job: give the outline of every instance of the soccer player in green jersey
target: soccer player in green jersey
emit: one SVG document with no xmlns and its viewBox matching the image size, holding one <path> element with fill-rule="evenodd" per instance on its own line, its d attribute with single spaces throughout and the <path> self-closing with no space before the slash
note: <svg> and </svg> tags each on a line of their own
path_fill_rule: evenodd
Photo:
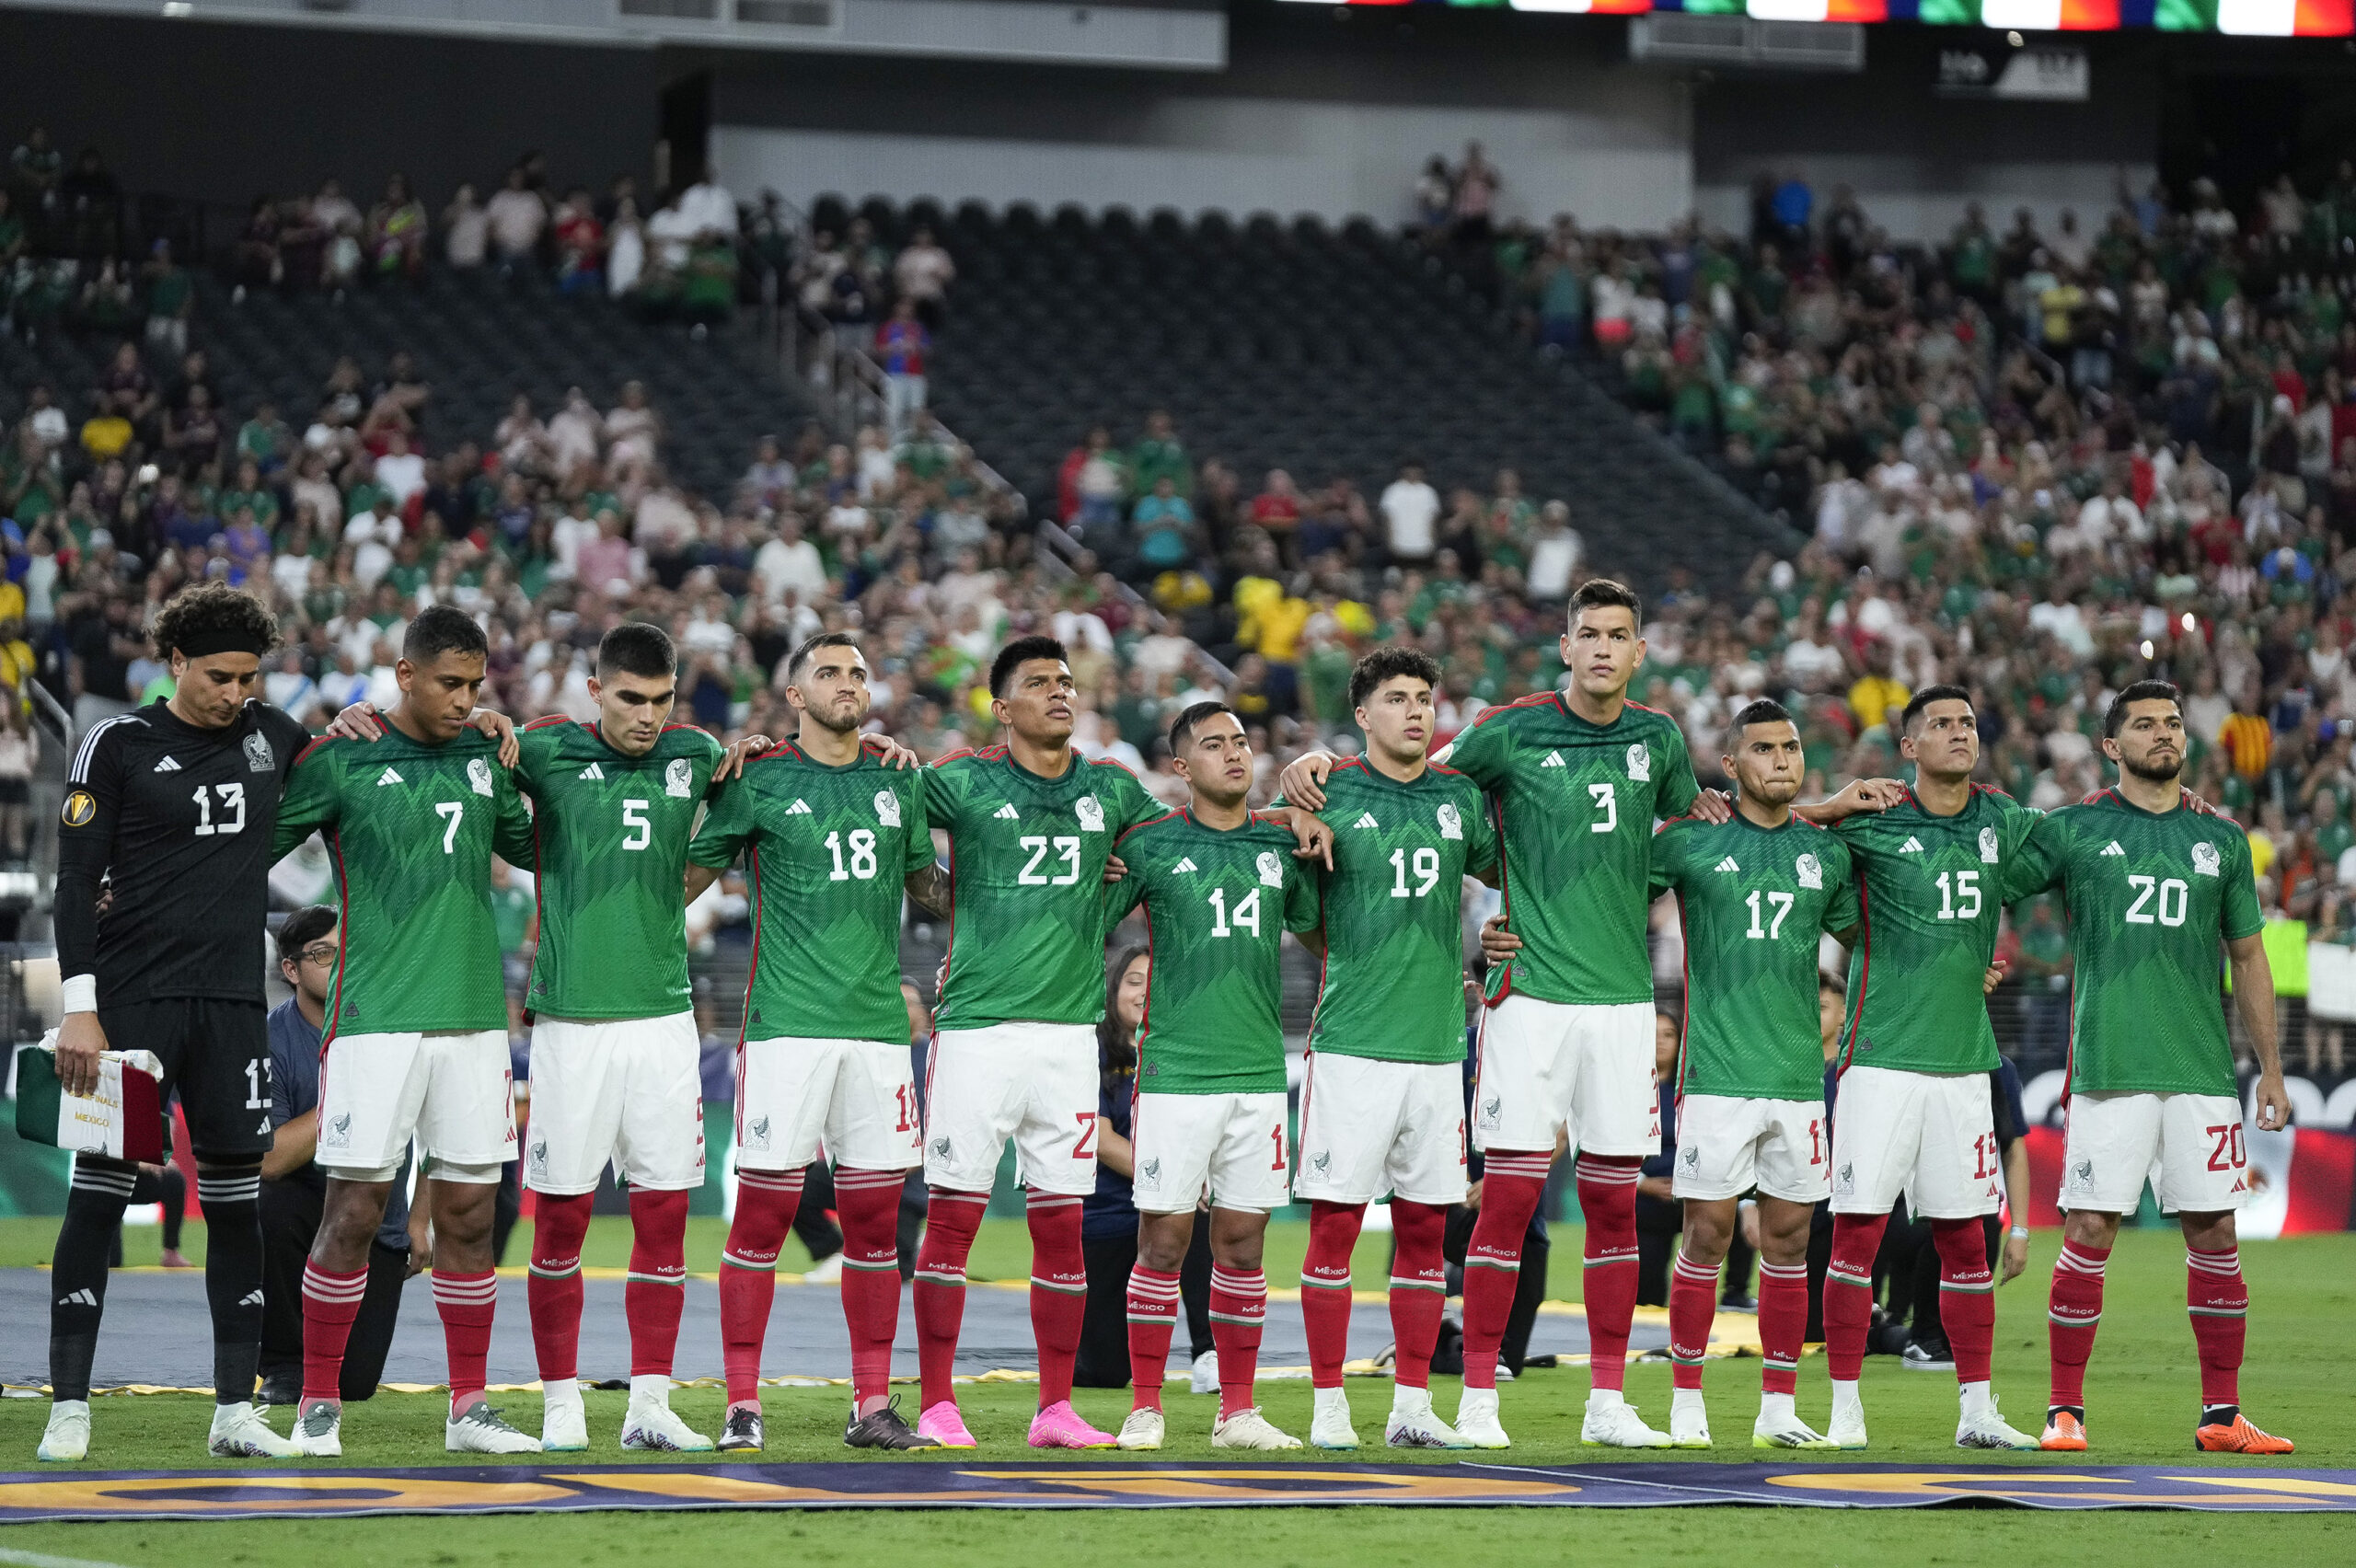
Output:
<svg viewBox="0 0 2356 1568">
<path fill-rule="evenodd" d="M 1279 959 L 1284 931 L 1313 932 L 1321 921 L 1313 869 L 1296 859 L 1294 833 L 1283 821 L 1249 811 L 1253 753 L 1241 721 L 1224 703 L 1206 700 L 1183 710 L 1169 732 L 1173 767 L 1189 785 L 1189 805 L 1130 830 L 1116 842 L 1127 874 L 1105 894 L 1106 926 L 1142 905 L 1152 953 L 1131 1129 L 1133 1199 L 1139 1215 L 1138 1247 L 1126 1294 L 1134 1403 L 1117 1439 L 1124 1450 L 1159 1450 L 1165 1437 L 1161 1389 L 1198 1198 L 1209 1194 L 1212 1262 L 1209 1309 L 1219 1369 L 1220 1404 L 1210 1439 L 1214 1448 L 1285 1451 L 1302 1445 L 1267 1422 L 1253 1400 L 1267 1298 L 1262 1251 L 1269 1212 L 1288 1202 L 1287 1085 Z"/>
<path fill-rule="evenodd" d="M 1039 1357 L 1039 1408 L 1027 1439 L 1035 1447 L 1109 1447 L 1114 1438 L 1083 1421 L 1070 1407 L 1071 1373 L 1087 1308 L 1080 1203 L 1094 1189 L 1098 1059 L 1094 1027 L 1103 1009 L 1102 882 L 1115 838 L 1165 811 L 1125 767 L 1084 758 L 1071 745 L 1075 688 L 1063 646 L 1050 637 L 1019 638 L 999 652 L 989 672 L 993 718 L 1007 729 L 1006 744 L 945 755 L 924 772 L 926 815 L 950 841 L 951 944 L 929 1065 L 925 1157 L 930 1211 L 913 1286 L 921 1379 L 919 1432 L 953 1447 L 974 1446 L 953 1398 L 952 1375 L 963 1307 L 966 1259 L 1008 1139 L 1016 1141 L 1034 1249 L 1031 1309 Z"/>
<path fill-rule="evenodd" d="M 1418 649 L 1387 646 L 1366 654 L 1351 672 L 1352 708 L 1367 743 L 1363 757 L 1337 764 L 1323 785 L 1332 868 L 1320 872 L 1325 963 L 1311 1030 L 1294 1193 L 1311 1205 L 1311 1239 L 1301 1274 L 1301 1303 L 1314 1384 L 1311 1443 L 1329 1450 L 1357 1447 L 1343 1377 L 1351 1309 L 1350 1260 L 1369 1203 L 1387 1194 L 1395 1251 L 1389 1297 L 1397 1361 L 1385 1438 L 1392 1447 L 1455 1447 L 1464 1445 L 1432 1408 L 1427 1378 L 1445 1302 L 1444 1232 L 1449 1207 L 1464 1201 L 1467 1184 L 1462 1073 L 1466 1040 L 1461 912 L 1465 877 L 1495 877 L 1496 834 L 1480 789 L 1460 774 L 1428 763 L 1439 663 Z"/>
<path fill-rule="evenodd" d="M 2050 1295 L 2051 1393 L 2043 1447 L 2074 1452 L 2087 1448 L 2084 1377 L 2100 1317 L 2104 1271 L 2123 1215 L 2136 1208 L 2148 1178 L 2164 1212 L 2177 1215 L 2188 1248 L 2188 1300 L 2203 1386 L 2195 1445 L 2203 1451 L 2283 1455 L 2294 1445 L 2260 1430 L 2240 1412 L 2237 1387 L 2249 1300 L 2238 1261 L 2235 1216 L 2250 1190 L 2235 1066 L 2217 992 L 2221 941 L 2231 965 L 2234 1000 L 2260 1070 L 2252 1094 L 2260 1130 L 2283 1128 L 2291 1116 L 2277 1047 L 2274 992 L 2246 836 L 2230 823 L 2196 810 L 2178 782 L 2187 745 L 2177 688 L 2152 679 L 2126 686 L 2106 712 L 2103 751 L 2120 768 L 2117 785 L 2039 820 L 2010 877 L 2008 899 L 2058 887 L 2066 899 L 2074 966 L 2064 1168 L 2059 1203 L 2068 1217 Z"/>
<path fill-rule="evenodd" d="M 452 1452 L 508 1453 L 537 1450 L 538 1441 L 511 1427 L 484 1399 L 485 1366 L 497 1294 L 491 1243 L 496 1182 L 515 1148 L 503 982 L 489 891 L 492 854 L 526 868 L 536 862 L 529 813 L 490 739 L 468 727 L 484 676 L 488 646 L 478 624 L 454 606 L 424 609 L 409 628 L 396 673 L 402 695 L 385 737 L 370 744 L 329 739 L 310 745 L 294 767 L 272 837 L 274 857 L 323 830 L 337 869 L 344 930 L 321 1072 L 317 1161 L 329 1173 L 324 1211 L 305 1279 L 305 1390 L 294 1438 L 303 1455 L 340 1455 L 340 1364 L 366 1283 L 369 1251 L 404 1150 L 414 1136 L 433 1161 L 434 1296 L 445 1330 L 451 1394 L 445 1444 Z"/>
<path fill-rule="evenodd" d="M 865 659 L 849 635 L 822 631 L 797 647 L 786 660 L 786 700 L 800 717 L 795 739 L 756 758 L 716 802 L 688 849 L 690 899 L 742 854 L 750 856 L 756 926 L 735 1097 L 738 1201 L 722 1261 L 721 1315 L 729 1402 L 721 1448 L 757 1451 L 764 1442 L 757 1381 L 779 1254 L 802 1199 L 803 1171 L 823 1154 L 836 1162 L 835 1185 L 845 1245 L 840 1297 L 851 1343 L 852 1408 L 844 1440 L 852 1447 L 899 1449 L 937 1446 L 909 1430 L 889 1401 L 890 1363 L 901 1301 L 895 1221 L 905 1177 L 921 1159 L 921 1128 L 898 965 L 903 892 L 936 914 L 948 908 L 945 876 L 935 864 L 920 774 L 889 767 L 860 734 L 872 703 Z"/>
<path fill-rule="evenodd" d="M 2000 1060 L 1983 997 L 2008 872 L 2038 817 L 2006 795 L 1971 781 L 1981 753 L 1976 716 L 1966 690 L 1934 685 L 1914 694 L 1897 720 L 1900 755 L 1915 765 L 1915 783 L 1894 806 L 1840 824 L 1858 881 L 1863 923 L 1852 955 L 1846 1030 L 1833 1113 L 1831 1205 L 1835 1223 L 1822 1308 L 1834 1401 L 1827 1435 L 1843 1449 L 1867 1446 L 1860 1380 L 1872 1302 L 1873 1265 L 1889 1214 L 1901 1193 L 1913 1216 L 1930 1223 L 1940 1261 L 1942 1319 L 1954 1352 L 1959 1389 L 1958 1446 L 1978 1448 L 2033 1448 L 2038 1439 L 2011 1427 L 1998 1413 L 1990 1386 L 1996 1282 L 1981 1218 L 2001 1206 L 2003 1169 L 1987 1078 Z"/>
</svg>

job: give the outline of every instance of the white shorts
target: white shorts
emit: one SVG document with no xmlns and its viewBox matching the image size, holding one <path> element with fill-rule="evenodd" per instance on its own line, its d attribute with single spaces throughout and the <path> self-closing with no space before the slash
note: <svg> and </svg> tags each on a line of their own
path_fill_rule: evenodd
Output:
<svg viewBox="0 0 2356 1568">
<path fill-rule="evenodd" d="M 927 1184 L 954 1191 L 987 1193 L 993 1187 L 1002 1149 L 1011 1136 L 1017 1146 L 1019 1176 L 1025 1187 L 1057 1195 L 1089 1195 L 1095 1188 L 1099 1067 L 1095 1026 L 1016 1021 L 937 1033 L 928 1058 L 924 1159 Z"/>
<path fill-rule="evenodd" d="M 320 1071 L 317 1162 L 330 1174 L 350 1172 L 346 1180 L 383 1180 L 379 1173 L 398 1167 L 413 1137 L 426 1155 L 449 1165 L 491 1169 L 493 1181 L 500 1166 L 518 1156 L 508 1037 L 502 1028 L 472 1032 L 341 1034 L 329 1043 Z"/>
<path fill-rule="evenodd" d="M 1448 1206 L 1463 1201 L 1467 1187 L 1461 1064 L 1399 1062 L 1312 1051 L 1302 1092 L 1295 1195 L 1300 1200 L 1352 1205 L 1371 1203 L 1389 1194 L 1415 1203 Z"/>
<path fill-rule="evenodd" d="M 1474 1147 L 1482 1151 L 1553 1152 L 1558 1132 L 1566 1130 L 1573 1149 L 1608 1157 L 1641 1157 L 1659 1152 L 1658 1090 L 1654 1053 L 1655 1014 L 1650 1003 L 1572 1006 L 1510 995 L 1484 1015 L 1479 1040 L 1479 1070 L 1472 1133 Z"/>
<path fill-rule="evenodd" d="M 551 1196 L 593 1193 L 608 1161 L 631 1187 L 653 1191 L 692 1190 L 702 1186 L 705 1173 L 699 1039 L 692 1010 L 665 1017 L 627 1020 L 568 1020 L 539 1017 L 533 1027 L 524 1185 Z"/>
<path fill-rule="evenodd" d="M 1269 1212 L 1288 1203 L 1288 1159 L 1286 1144 L 1288 1094 L 1280 1090 L 1248 1094 L 1138 1093 L 1132 1118 L 1133 1205 L 1143 1214 L 1192 1213 L 1207 1190 L 1215 1207 L 1241 1211 Z"/>
<path fill-rule="evenodd" d="M 736 1146 L 738 1168 L 764 1171 L 797 1171 L 824 1154 L 843 1168 L 893 1171 L 912 1169 L 922 1160 L 921 1123 L 908 1044 L 871 1040 L 775 1038 L 743 1042 L 737 1054 Z"/>
<path fill-rule="evenodd" d="M 1834 1115 L 1831 1207 L 1835 1213 L 1887 1215 L 1902 1193 L 1916 1218 L 1943 1219 L 1976 1217 L 1999 1211 L 2003 1196 L 2000 1150 L 1994 1135 L 1988 1074 L 1934 1075 L 1898 1069 L 1853 1066 L 1841 1074 Z"/>
<path fill-rule="evenodd" d="M 2241 1209 L 2248 1201 L 2248 1175 L 2242 1107 L 2235 1097 L 2185 1093 L 2073 1093 L 2067 1105 L 2063 1176 L 2058 1204 L 2061 1209 L 2126 1215 L 2137 1210 L 2146 1181 L 2153 1187 L 2164 1213 L 2216 1213 Z"/>
<path fill-rule="evenodd" d="M 1793 1101 L 1692 1094 L 1681 1100 L 1677 1116 L 1678 1147 L 1671 1186 L 1675 1198 L 1711 1201 L 1736 1198 L 1755 1188 L 1761 1195 L 1812 1205 L 1830 1195 L 1831 1169 L 1823 1102 L 1819 1100 Z"/>
</svg>

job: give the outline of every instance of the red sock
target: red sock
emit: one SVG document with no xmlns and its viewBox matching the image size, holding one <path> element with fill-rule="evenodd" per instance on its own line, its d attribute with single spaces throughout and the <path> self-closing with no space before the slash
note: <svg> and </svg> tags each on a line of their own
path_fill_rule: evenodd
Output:
<svg viewBox="0 0 2356 1568">
<path fill-rule="evenodd" d="M 1257 1269 L 1247 1272 L 1229 1270 L 1214 1263 L 1210 1282 L 1209 1312 L 1220 1378 L 1220 1420 L 1253 1407 L 1258 1356 L 1264 1331 L 1267 1295 L 1265 1273 Z"/>
<path fill-rule="evenodd" d="M 452 1415 L 464 1412 L 482 1395 L 487 1379 L 486 1364 L 497 1298 L 496 1274 L 487 1269 L 476 1274 L 456 1274 L 436 1267 L 433 1273 L 433 1292 L 445 1332 Z"/>
<path fill-rule="evenodd" d="M 1808 1282 L 1806 1262 L 1785 1265 L 1773 1265 L 1761 1260 L 1757 1320 L 1764 1359 L 1761 1386 L 1763 1393 L 1791 1394 L 1796 1392 L 1796 1365 L 1802 1348 L 1808 1308 Z"/>
<path fill-rule="evenodd" d="M 801 1170 L 779 1172 L 739 1170 L 736 1208 L 722 1252 L 719 1286 L 724 1366 L 729 1404 L 758 1403 L 759 1366 L 774 1296 L 776 1262 L 798 1209 L 804 1178 Z"/>
<path fill-rule="evenodd" d="M 1446 1299 L 1444 1241 L 1447 1207 L 1394 1198 L 1391 1205 L 1395 1251 L 1390 1285 L 1390 1307 L 1394 1337 L 1394 1385 L 1402 1387 L 1428 1389 L 1430 1364 L 1440 1328 Z"/>
<path fill-rule="evenodd" d="M 966 1262 L 989 1195 L 935 1188 L 930 1191 L 927 1226 L 920 1245 L 912 1294 L 919 1356 L 921 1409 L 953 1400 L 953 1373 L 964 1299 Z"/>
<path fill-rule="evenodd" d="M 1888 1221 L 1888 1215 L 1834 1214 L 1831 1257 L 1824 1286 L 1823 1313 L 1829 1376 L 1833 1382 L 1854 1382 L 1860 1379 L 1873 1304 L 1873 1267 Z"/>
<path fill-rule="evenodd" d="M 1026 1212 L 1033 1245 L 1030 1304 L 1039 1364 L 1039 1408 L 1043 1410 L 1069 1400 L 1077 1352 L 1086 1315 L 1086 1271 L 1081 1238 L 1081 1197 L 1048 1193 L 1033 1189 L 1027 1195 Z"/>
<path fill-rule="evenodd" d="M 629 1196 L 633 1238 L 625 1286 L 625 1307 L 632 1354 L 632 1377 L 671 1375 L 685 1292 L 684 1236 L 689 1196 L 687 1191 L 649 1191 L 633 1187 Z"/>
<path fill-rule="evenodd" d="M 1495 1151 L 1485 1154 L 1482 1202 L 1465 1256 L 1463 1383 L 1470 1389 L 1494 1389 L 1499 1351 L 1516 1292 L 1523 1240 L 1553 1159 L 1550 1154 Z"/>
<path fill-rule="evenodd" d="M 1132 1268 L 1126 1296 L 1127 1333 L 1134 1394 L 1133 1408 L 1160 1410 L 1170 1347 L 1181 1304 L 1180 1274 L 1155 1271 L 1140 1263 Z"/>
<path fill-rule="evenodd" d="M 1310 1242 L 1301 1273 L 1301 1305 L 1314 1388 L 1341 1388 L 1352 1303 L 1350 1278 L 1351 1257 L 1364 1218 L 1365 1205 L 1316 1201 L 1311 1204 Z"/>
<path fill-rule="evenodd" d="M 583 1288 L 580 1274 L 580 1254 L 594 1206 L 594 1194 L 550 1194 L 536 1193 L 533 1240 L 527 1280 L 527 1302 L 538 1373 L 544 1382 L 576 1378 Z"/>
<path fill-rule="evenodd" d="M 2050 1406 L 2085 1409 L 2084 1379 L 2101 1315 L 2104 1278 L 2109 1251 L 2065 1239 L 2053 1274 L 2050 1301 Z"/>
<path fill-rule="evenodd" d="M 1934 1219 L 1930 1222 L 1940 1264 L 1941 1319 L 1952 1350 L 1959 1385 L 1990 1381 L 1994 1317 L 1994 1273 L 1989 1262 L 1983 1221 L 1977 1217 L 1956 1219 Z"/>
<path fill-rule="evenodd" d="M 2240 1269 L 2237 1249 L 2208 1251 L 2188 1249 L 2188 1307 L 2199 1355 L 2203 1406 L 2238 1405 L 2237 1375 L 2244 1357 L 2248 1295 Z"/>
<path fill-rule="evenodd" d="M 1622 1390 L 1638 1282 L 1639 1265 L 1634 1217 L 1634 1202 L 1642 1159 L 1581 1155 L 1575 1165 L 1578 1197 L 1585 1221 L 1585 1261 L 1583 1297 L 1590 1344 L 1591 1388 L 1598 1389 Z"/>
<path fill-rule="evenodd" d="M 835 1171 L 837 1211 L 845 1240 L 842 1304 L 850 1341 L 851 1376 L 856 1413 L 863 1414 L 888 1399 L 892 1361 L 900 1302 L 897 1216 L 906 1172 L 860 1170 L 845 1167 Z"/>
<path fill-rule="evenodd" d="M 1691 1262 L 1680 1248 L 1673 1262 L 1669 1303 L 1673 1388 L 1699 1391 L 1703 1387 L 1703 1363 L 1715 1317 L 1719 1270 L 1715 1264 L 1705 1266 Z M 1760 1304 L 1763 1314 L 1765 1303 L 1763 1294 Z"/>
<path fill-rule="evenodd" d="M 365 1293 L 367 1269 L 341 1274 L 324 1269 L 315 1261 L 306 1262 L 302 1286 L 305 1358 L 303 1400 L 341 1401 L 341 1367 L 352 1325 Z"/>
</svg>

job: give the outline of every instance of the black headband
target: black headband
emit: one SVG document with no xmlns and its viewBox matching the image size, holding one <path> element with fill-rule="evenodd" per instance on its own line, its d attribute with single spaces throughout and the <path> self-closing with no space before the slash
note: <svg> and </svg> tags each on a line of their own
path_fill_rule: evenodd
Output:
<svg viewBox="0 0 2356 1568">
<path fill-rule="evenodd" d="M 260 658 L 270 651 L 273 640 L 259 637 L 248 628 L 223 627 L 192 633 L 177 641 L 170 651 L 191 660 L 228 652 L 250 652 Z"/>
</svg>

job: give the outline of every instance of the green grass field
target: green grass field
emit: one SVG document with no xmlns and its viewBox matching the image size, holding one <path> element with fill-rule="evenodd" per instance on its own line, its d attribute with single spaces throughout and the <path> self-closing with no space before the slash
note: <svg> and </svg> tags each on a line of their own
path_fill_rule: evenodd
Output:
<svg viewBox="0 0 2356 1568">
<path fill-rule="evenodd" d="M 1181 1532 L 1209 1527 L 1228 1563 L 1307 1562 L 1346 1551 L 1353 1564 L 1442 1561 L 1478 1540 L 1484 1558 L 1624 1550 L 1680 1563 L 1758 1562 L 1781 1551 L 1831 1564 L 1960 1563 L 2009 1553 L 2188 1556 L 2213 1547 L 2241 1563 L 2348 1562 L 2356 1527 L 2343 1516 L 2226 1517 L 2189 1514 L 2047 1514 L 1954 1507 L 1876 1514 L 1796 1509 L 1535 1510 L 1265 1510 L 1173 1514 L 703 1514 L 624 1520 L 610 1515 L 16 1527 L 0 1533 L 0 1563 L 10 1549 L 137 1568 L 202 1562 L 277 1566 L 335 1557 L 372 1564 L 691 1562 L 738 1551 L 939 1552 L 964 1564 L 1034 1563 L 1049 1552 L 1121 1562 L 1180 1550 Z M 2245 1249 L 2254 1306 L 2243 1396 L 2255 1420 L 2302 1445 L 2288 1461 L 2209 1460 L 2189 1451 L 2198 1380 L 2185 1313 L 2181 1246 L 2171 1232 L 2128 1232 L 2115 1258 L 2089 1392 L 2095 1462 L 2356 1468 L 2356 1411 L 2345 1392 L 2345 1327 L 2356 1314 L 2356 1237 L 2303 1238 Z M 1874 1460 L 1946 1469 L 1966 1463 L 2053 1465 L 2042 1456 L 1969 1456 L 1953 1448 L 1954 1382 L 1874 1358 L 1865 1371 Z M 202 1398 L 104 1399 L 96 1404 L 93 1468 L 204 1468 Z M 2033 1426 L 2041 1413 L 2045 1379 L 2044 1283 L 2059 1237 L 2040 1234 L 2028 1274 L 1999 1292 L 1997 1391 L 2016 1424 Z M 1515 1460 L 1565 1463 L 1600 1458 L 1576 1442 L 1584 1372 L 1534 1371 L 1504 1392 Z M 387 1395 L 350 1412 L 345 1465 L 441 1465 L 439 1400 Z M 840 1395 L 832 1390 L 767 1389 L 770 1462 L 842 1459 Z M 1033 1396 L 1024 1385 L 975 1385 L 961 1393 L 981 1449 L 932 1462 L 1031 1462 L 1020 1440 Z M 1756 1401 L 1756 1364 L 1720 1361 L 1708 1373 L 1721 1461 L 1752 1458 L 1740 1437 Z M 1169 1458 L 1207 1458 L 1212 1401 L 1172 1392 Z M 1021 1225 L 993 1223 L 976 1252 L 976 1273 L 1012 1278 L 1024 1268 Z M 0 1453 L 29 1458 L 46 1408 L 38 1400 L 0 1402 Z M 621 1394 L 591 1393 L 592 1461 L 617 1461 Z M 1305 1432 L 1311 1401 L 1305 1382 L 1271 1382 L 1263 1401 L 1279 1425 Z M 1669 1368 L 1656 1362 L 1631 1368 L 1629 1396 L 1657 1420 L 1667 1415 Z M 0 1226 L 0 1263 L 40 1262 L 49 1239 L 30 1220 Z M 1270 1237 L 1269 1275 L 1283 1282 L 1296 1267 L 1306 1233 L 1291 1226 Z M 1820 1358 L 1801 1369 L 1801 1411 L 1820 1420 L 1828 1399 Z M 1378 1425 L 1388 1386 L 1365 1378 L 1351 1385 L 1362 1428 Z M 687 1389 L 674 1401 L 694 1422 L 717 1425 L 720 1392 Z M 1076 1402 L 1101 1424 L 1116 1425 L 1126 1395 L 1084 1389 Z M 590 1256 L 621 1262 L 622 1228 L 600 1220 Z M 699 1228 L 690 1245 L 691 1268 L 717 1259 L 717 1228 Z M 154 1231 L 133 1233 L 131 1262 L 153 1256 Z M 537 1420 L 535 1397 L 510 1396 L 527 1429 Z M 1357 1459 L 1434 1462 L 1373 1447 Z M 1443 1413 L 1453 1409 L 1456 1389 L 1443 1378 L 1434 1389 Z"/>
</svg>

